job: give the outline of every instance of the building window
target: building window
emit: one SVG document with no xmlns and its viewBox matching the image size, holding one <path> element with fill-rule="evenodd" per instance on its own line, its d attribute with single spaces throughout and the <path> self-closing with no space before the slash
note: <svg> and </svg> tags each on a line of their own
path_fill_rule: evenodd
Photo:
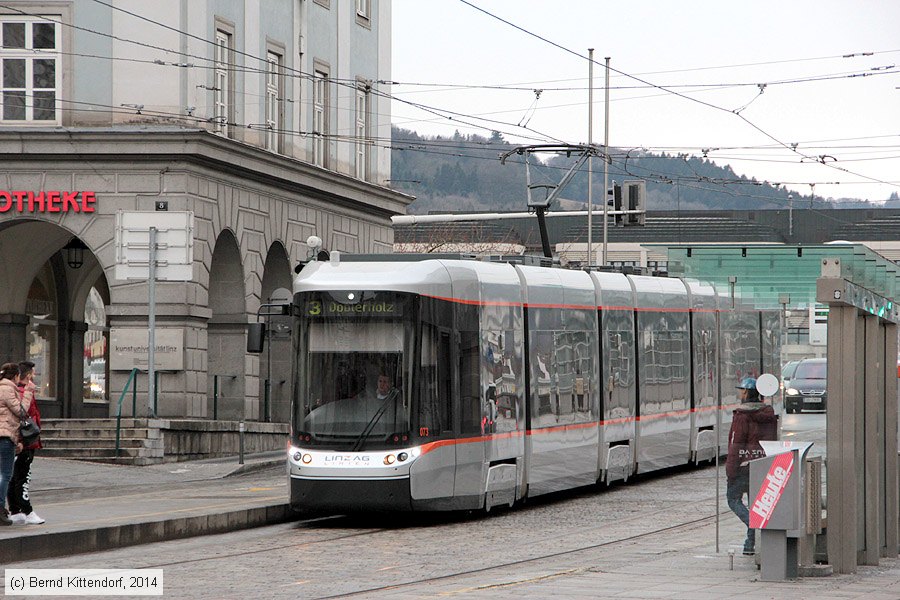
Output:
<svg viewBox="0 0 900 600">
<path fill-rule="evenodd" d="M 313 81 L 313 161 L 317 166 L 327 167 L 327 158 L 326 154 L 327 148 L 326 140 L 328 133 L 327 113 L 328 109 L 327 84 L 328 73 L 317 69 L 314 74 Z"/>
<path fill-rule="evenodd" d="M 216 34 L 216 41 L 214 73 L 214 126 L 216 131 L 225 135 L 229 134 L 228 124 L 231 120 L 230 109 L 230 98 L 232 86 L 232 71 L 231 67 L 232 37 L 229 33 L 217 29 Z"/>
<path fill-rule="evenodd" d="M 88 327 L 84 337 L 83 354 L 84 358 L 83 367 L 83 400 L 91 400 L 108 401 L 108 344 L 109 330 L 106 324 L 106 309 L 101 295 L 95 287 L 90 290 L 85 307 L 84 321 Z"/>
<path fill-rule="evenodd" d="M 10 15 L 0 18 L 0 59 L 2 66 L 0 101 L 0 122 L 26 122 L 59 123 L 60 55 L 59 24 L 44 20 Z"/>
<path fill-rule="evenodd" d="M 356 177 L 364 180 L 368 177 L 369 154 L 370 141 L 368 137 L 369 128 L 368 124 L 369 120 L 369 86 L 361 82 L 356 89 L 356 117 L 355 126 L 356 150 L 355 154 L 356 160 Z"/>
<path fill-rule="evenodd" d="M 668 273 L 668 261 L 654 261 L 652 260 L 647 262 L 647 266 L 650 270 L 661 273 Z"/>
<path fill-rule="evenodd" d="M 609 261 L 610 266 L 614 267 L 619 269 L 627 267 L 634 268 L 639 267 L 639 263 L 636 261 Z"/>
<path fill-rule="evenodd" d="M 799 327 L 788 327 L 786 333 L 786 344 L 809 344 L 809 328 Z"/>
<path fill-rule="evenodd" d="M 266 140 L 266 148 L 275 151 L 280 151 L 280 144 L 282 125 L 281 95 L 282 56 L 270 51 L 267 55 L 266 88 L 265 97 L 265 121 L 267 129 Z"/>
</svg>

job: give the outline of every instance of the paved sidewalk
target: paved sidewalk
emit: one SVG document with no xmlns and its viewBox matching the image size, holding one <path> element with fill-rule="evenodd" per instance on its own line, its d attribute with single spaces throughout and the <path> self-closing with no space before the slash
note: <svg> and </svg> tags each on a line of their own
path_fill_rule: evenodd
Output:
<svg viewBox="0 0 900 600">
<path fill-rule="evenodd" d="M 237 457 L 136 467 L 37 457 L 32 470 L 32 501 L 35 511 L 47 521 L 41 525 L 16 525 L 0 528 L 0 564 L 88 552 L 150 542 L 223 532 L 286 521 L 294 517 L 288 506 L 287 481 L 284 452 L 277 452 L 246 456 L 242 466 Z"/>
</svg>

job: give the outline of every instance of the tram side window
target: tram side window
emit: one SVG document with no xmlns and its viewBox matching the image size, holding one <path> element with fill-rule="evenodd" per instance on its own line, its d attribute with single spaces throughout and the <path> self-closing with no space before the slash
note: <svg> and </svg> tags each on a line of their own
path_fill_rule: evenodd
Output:
<svg viewBox="0 0 900 600">
<path fill-rule="evenodd" d="M 419 416 L 419 436 L 424 437 L 433 437 L 452 429 L 450 405 L 451 399 L 451 368 L 450 335 L 449 331 L 440 331 L 435 326 L 423 325 L 423 333 L 419 379 L 421 386 Z"/>
<path fill-rule="evenodd" d="M 460 386 L 459 390 L 460 400 L 461 433 L 481 433 L 480 365 L 479 356 L 479 333 L 462 331 L 459 335 L 460 342 L 459 353 L 459 370 Z"/>
</svg>

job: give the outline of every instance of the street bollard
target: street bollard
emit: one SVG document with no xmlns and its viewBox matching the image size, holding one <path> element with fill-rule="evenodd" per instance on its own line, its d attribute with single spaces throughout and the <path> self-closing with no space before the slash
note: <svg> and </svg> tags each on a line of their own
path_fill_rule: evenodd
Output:
<svg viewBox="0 0 900 600">
<path fill-rule="evenodd" d="M 245 424 L 242 420 L 239 425 L 239 464 L 242 465 L 244 464 L 244 444 Z"/>
</svg>

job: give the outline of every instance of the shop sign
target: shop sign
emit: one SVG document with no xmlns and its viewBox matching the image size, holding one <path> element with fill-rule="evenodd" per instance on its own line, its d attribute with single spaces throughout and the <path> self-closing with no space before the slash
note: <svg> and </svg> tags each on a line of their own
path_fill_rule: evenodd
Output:
<svg viewBox="0 0 900 600">
<path fill-rule="evenodd" d="M 134 368 L 148 370 L 149 338 L 149 330 L 145 328 L 112 328 L 110 332 L 110 369 L 116 371 L 129 371 Z M 163 371 L 179 371 L 184 370 L 184 329 L 178 328 L 155 328 L 155 369 Z"/>
<path fill-rule="evenodd" d="M 95 213 L 96 192 L 90 191 L 44 191 L 40 192 L 19 190 L 12 191 L 0 190 L 0 213 L 14 212 L 23 213 L 55 213 L 74 212 Z"/>
</svg>

